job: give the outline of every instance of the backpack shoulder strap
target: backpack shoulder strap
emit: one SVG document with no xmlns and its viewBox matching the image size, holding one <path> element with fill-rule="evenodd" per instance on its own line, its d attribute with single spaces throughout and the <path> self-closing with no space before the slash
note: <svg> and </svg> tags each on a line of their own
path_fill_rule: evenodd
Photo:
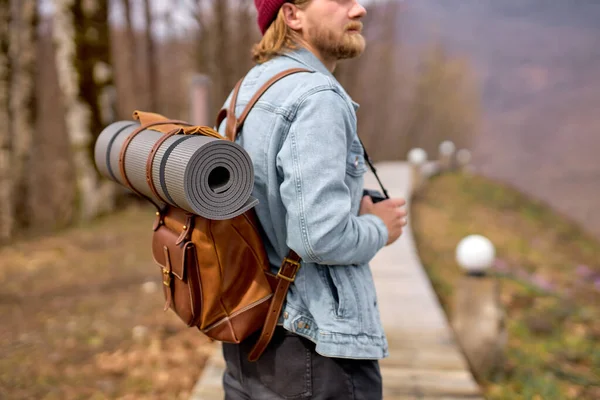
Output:
<svg viewBox="0 0 600 400">
<path fill-rule="evenodd" d="M 270 79 L 255 93 L 242 113 L 239 119 L 236 119 L 235 112 L 235 108 L 239 91 L 243 80 L 243 78 L 237 83 L 234 89 L 228 110 L 223 109 L 219 114 L 216 125 L 217 129 L 224 119 L 227 118 L 226 127 L 226 137 L 231 141 L 235 141 L 237 134 L 241 129 L 245 121 L 245 120 L 252 108 L 260 98 L 274 83 L 287 76 L 301 72 L 314 72 L 310 70 L 302 68 L 294 68 L 285 70 L 277 74 Z"/>
<path fill-rule="evenodd" d="M 300 256 L 291 249 L 288 256 L 284 258 L 277 276 L 277 285 L 272 298 L 266 319 L 264 323 L 259 337 L 248 355 L 248 360 L 252 362 L 257 361 L 266 349 L 272 338 L 281 312 L 286 298 L 289 287 L 295 279 L 297 271 L 300 267 Z"/>
<path fill-rule="evenodd" d="M 273 294 L 267 316 L 258 339 L 248 356 L 249 361 L 256 361 L 262 354 L 271 340 L 277 324 L 289 287 L 294 280 L 297 272 L 300 267 L 300 256 L 291 249 L 287 256 L 283 260 L 277 275 L 277 285 Z M 301 72 L 314 72 L 307 69 L 301 68 L 293 68 L 281 72 L 277 74 L 270 79 L 255 93 L 242 113 L 238 120 L 235 115 L 235 106 L 243 78 L 236 84 L 228 109 L 223 109 L 219 114 L 216 127 L 217 129 L 224 119 L 227 118 L 226 129 L 226 137 L 231 141 L 235 141 L 237 134 L 243 126 L 245 120 L 252 108 L 260 98 L 274 83 L 287 76 Z"/>
</svg>

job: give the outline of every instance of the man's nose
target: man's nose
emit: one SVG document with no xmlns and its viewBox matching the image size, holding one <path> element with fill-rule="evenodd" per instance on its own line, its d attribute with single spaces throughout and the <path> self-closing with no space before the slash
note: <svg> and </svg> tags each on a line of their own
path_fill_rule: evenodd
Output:
<svg viewBox="0 0 600 400">
<path fill-rule="evenodd" d="M 353 2 L 355 3 L 351 9 L 349 15 L 350 19 L 359 19 L 364 17 L 367 13 L 366 9 L 357 0 Z"/>
</svg>

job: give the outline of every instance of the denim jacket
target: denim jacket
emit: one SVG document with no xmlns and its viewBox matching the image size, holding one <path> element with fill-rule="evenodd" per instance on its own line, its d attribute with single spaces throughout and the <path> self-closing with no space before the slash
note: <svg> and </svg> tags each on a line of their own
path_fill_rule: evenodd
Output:
<svg viewBox="0 0 600 400">
<path fill-rule="evenodd" d="M 253 195 L 260 201 L 255 210 L 261 226 L 266 250 L 273 272 L 277 272 L 283 259 L 291 248 L 302 257 L 301 266 L 294 282 L 290 287 L 279 322 L 283 327 L 316 343 L 316 351 L 324 356 L 359 359 L 381 359 L 388 355 L 387 341 L 381 323 L 374 284 L 369 262 L 387 241 L 388 233 L 383 221 L 374 215 L 358 215 L 363 189 L 363 176 L 366 171 L 363 149 L 357 135 L 356 105 L 318 58 L 306 49 L 300 48 L 252 68 L 243 80 L 236 106 L 236 116 L 240 116 L 249 100 L 266 81 L 283 70 L 299 67 L 314 71 L 287 76 L 273 85 L 260 99 L 249 114 L 236 140 L 249 154 L 253 161 L 255 180 Z M 225 121 L 217 129 L 225 136 Z M 223 106 L 228 107 L 231 94 Z"/>
</svg>

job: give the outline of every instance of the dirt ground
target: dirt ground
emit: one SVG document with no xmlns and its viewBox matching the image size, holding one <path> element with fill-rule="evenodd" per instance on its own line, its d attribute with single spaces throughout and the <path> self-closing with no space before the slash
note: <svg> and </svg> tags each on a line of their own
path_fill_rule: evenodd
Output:
<svg viewBox="0 0 600 400">
<path fill-rule="evenodd" d="M 151 227 L 154 215 L 152 209 L 132 206 L 123 211 L 89 225 L 71 229 L 52 236 L 21 241 L 0 249 L 0 399 L 176 399 L 188 397 L 213 346 L 196 328 L 187 328 L 171 311 L 163 312 L 163 297 L 159 269 L 152 259 L 150 251 Z"/>
</svg>

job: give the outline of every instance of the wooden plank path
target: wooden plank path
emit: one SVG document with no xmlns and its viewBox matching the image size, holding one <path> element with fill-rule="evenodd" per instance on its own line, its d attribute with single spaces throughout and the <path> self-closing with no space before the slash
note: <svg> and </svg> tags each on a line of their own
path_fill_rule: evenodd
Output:
<svg viewBox="0 0 600 400">
<path fill-rule="evenodd" d="M 381 250 L 371 263 L 372 270 L 377 290 L 379 308 L 389 344 L 390 357 L 381 361 L 384 399 L 395 400 L 429 399 L 436 400 L 483 399 L 479 389 L 456 342 L 448 322 L 419 259 L 410 227 L 410 220 L 402 237 L 392 245 Z M 191 400 L 210 400 L 223 399 L 222 378 L 224 367 L 220 346 L 216 346 L 215 352 L 210 358 L 191 396 Z M 407 163 L 395 162 L 377 164 L 378 174 L 392 197 L 409 198 L 411 187 L 411 170 Z M 375 178 L 369 172 L 365 179 L 365 187 L 378 189 Z"/>
</svg>

